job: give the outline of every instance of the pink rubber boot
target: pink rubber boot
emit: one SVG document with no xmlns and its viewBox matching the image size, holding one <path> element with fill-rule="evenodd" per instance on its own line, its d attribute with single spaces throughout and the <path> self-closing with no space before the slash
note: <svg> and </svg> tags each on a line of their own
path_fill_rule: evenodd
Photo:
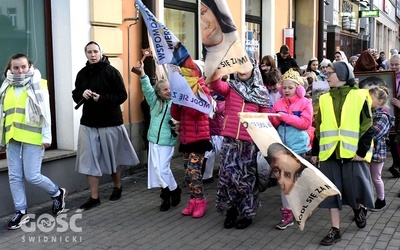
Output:
<svg viewBox="0 0 400 250">
<path fill-rule="evenodd" d="M 203 217 L 206 211 L 207 204 L 210 202 L 207 200 L 195 200 L 196 202 L 196 206 L 193 212 L 192 217 L 195 218 L 199 218 Z"/>
<path fill-rule="evenodd" d="M 190 199 L 186 208 L 184 208 L 181 212 L 183 215 L 188 216 L 192 215 L 195 209 L 196 205 L 196 200 L 194 199 Z"/>
</svg>

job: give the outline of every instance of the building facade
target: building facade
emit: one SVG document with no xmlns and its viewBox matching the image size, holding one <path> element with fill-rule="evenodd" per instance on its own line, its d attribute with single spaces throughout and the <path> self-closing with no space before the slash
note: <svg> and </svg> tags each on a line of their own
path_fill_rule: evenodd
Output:
<svg viewBox="0 0 400 250">
<path fill-rule="evenodd" d="M 134 147 L 143 165 L 147 162 L 147 156 L 143 122 L 144 114 L 141 107 L 143 99 L 138 75 L 131 72 L 131 68 L 142 58 L 142 49 L 149 47 L 147 32 L 133 0 L 0 0 L 0 39 L 3 46 L 0 47 L 0 64 L 5 66 L 9 57 L 15 53 L 25 53 L 32 59 L 44 78 L 48 80 L 51 102 L 53 143 L 51 149 L 47 151 L 43 171 L 58 183 L 68 188 L 70 192 L 83 190 L 86 186 L 86 179 L 74 172 L 75 155 L 81 109 L 75 110 L 71 95 L 77 73 L 87 62 L 83 48 L 89 41 L 94 40 L 102 46 L 103 53 L 109 57 L 111 64 L 121 72 L 128 92 L 128 99 L 122 106 L 124 122 Z M 373 47 L 388 53 L 391 47 L 398 47 L 399 37 L 397 20 L 400 16 L 399 7 L 400 1 L 371 0 L 372 6 L 382 12 L 379 18 L 362 20 L 358 16 L 358 11 L 363 8 L 358 1 L 336 0 L 226 0 L 238 30 L 248 54 L 258 60 L 263 56 L 276 54 L 282 44 L 289 44 L 292 54 L 301 66 L 314 56 L 332 58 L 333 52 L 339 49 L 346 51 L 349 55 L 357 52 L 361 48 L 368 48 L 373 40 Z M 170 29 L 187 48 L 194 59 L 202 59 L 202 48 L 200 36 L 198 10 L 199 0 L 141 0 L 145 5 Z M 0 198 L 7 201 L 0 205 L 0 215 L 13 212 L 7 178 L 7 166 L 5 160 L 0 160 L 0 179 L 3 179 Z M 146 72 L 150 72 L 151 80 L 155 81 L 154 66 L 151 58 L 147 58 L 145 62 Z M 36 196 L 33 189 L 30 199 L 34 202 L 42 202 L 40 196 Z M 4 73 L 0 66 L 1 75 L 0 80 L 4 80 Z M 5 158 L 4 151 L 0 157 Z"/>
</svg>

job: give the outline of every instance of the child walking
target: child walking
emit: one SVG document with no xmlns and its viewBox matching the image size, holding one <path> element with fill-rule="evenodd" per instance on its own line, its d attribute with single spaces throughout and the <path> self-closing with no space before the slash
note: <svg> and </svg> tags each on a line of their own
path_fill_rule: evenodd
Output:
<svg viewBox="0 0 400 250">
<path fill-rule="evenodd" d="M 278 113 L 280 116 L 271 116 L 270 118 L 271 122 L 276 129 L 283 143 L 297 154 L 305 158 L 305 154 L 310 150 L 310 138 L 307 132 L 312 123 L 313 109 L 311 101 L 305 97 L 305 90 L 303 86 L 304 83 L 298 72 L 294 71 L 293 69 L 289 69 L 284 75 L 282 84 L 279 90 L 282 98 L 276 101 L 272 109 L 272 113 Z M 277 224 L 275 228 L 283 230 L 290 226 L 294 225 L 293 214 L 283 191 L 281 189 L 281 194 L 282 206 L 281 210 L 282 214 L 282 220 Z"/>
<path fill-rule="evenodd" d="M 161 187 L 161 195 L 162 203 L 160 207 L 160 211 L 167 211 L 171 206 L 175 207 L 181 202 L 181 189 L 177 184 L 170 168 L 170 162 L 174 152 L 174 146 L 177 140 L 177 135 L 175 131 L 179 129 L 178 126 L 171 127 L 169 123 L 172 117 L 170 111 L 172 102 L 171 97 L 171 93 L 168 81 L 163 79 L 158 81 L 153 88 L 150 83 L 149 77 L 145 73 L 143 67 L 143 63 L 138 62 L 136 67 L 140 68 L 141 74 L 140 80 L 145 98 L 150 107 L 150 112 L 151 118 L 147 138 L 149 142 L 148 165 L 148 189 Z"/>
<path fill-rule="evenodd" d="M 386 157 L 386 140 L 388 136 L 389 129 L 394 125 L 394 117 L 389 114 L 387 103 L 388 101 L 388 89 L 383 86 L 376 86 L 369 89 L 369 92 L 372 99 L 373 126 L 374 134 L 373 138 L 374 146 L 372 158 L 369 168 L 370 166 L 371 177 L 375 187 L 376 191 L 377 198 L 374 205 L 370 210 L 374 212 L 383 210 L 386 206 L 385 196 L 384 189 L 384 184 L 381 178 L 382 171 Z"/>
</svg>

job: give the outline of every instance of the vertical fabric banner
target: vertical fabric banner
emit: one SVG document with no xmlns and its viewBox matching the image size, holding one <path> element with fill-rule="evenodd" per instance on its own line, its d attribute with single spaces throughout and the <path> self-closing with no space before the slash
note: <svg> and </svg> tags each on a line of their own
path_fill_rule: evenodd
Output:
<svg viewBox="0 0 400 250">
<path fill-rule="evenodd" d="M 171 64 L 176 65 L 175 67 L 169 66 L 167 70 L 171 90 L 172 100 L 174 103 L 193 108 L 207 114 L 209 114 L 212 108 L 211 102 L 204 93 L 199 81 L 202 81 L 201 77 L 201 72 L 199 68 L 193 60 L 185 47 L 170 30 L 159 21 L 147 7 L 143 4 L 141 0 L 136 0 L 141 14 L 148 30 L 153 45 L 152 48 L 158 64 Z M 184 77 L 179 77 L 175 74 L 179 74 Z"/>
<path fill-rule="evenodd" d="M 225 0 L 201 0 L 200 7 L 200 27 L 202 39 L 202 43 L 206 53 L 205 58 L 205 68 L 206 82 L 211 82 L 223 76 L 236 72 L 246 73 L 253 69 L 253 66 L 247 53 L 244 45 L 241 41 L 228 6 Z"/>
<path fill-rule="evenodd" d="M 279 184 L 285 195 L 289 203 L 296 221 L 299 226 L 300 230 L 303 230 L 307 219 L 312 213 L 315 208 L 328 196 L 341 195 L 336 186 L 321 172 L 309 162 L 295 153 L 283 144 L 276 130 L 268 119 L 268 115 L 274 115 L 276 114 L 258 113 L 245 113 L 239 113 L 242 124 L 247 130 L 259 149 L 270 165 L 272 171 L 278 180 Z"/>
</svg>

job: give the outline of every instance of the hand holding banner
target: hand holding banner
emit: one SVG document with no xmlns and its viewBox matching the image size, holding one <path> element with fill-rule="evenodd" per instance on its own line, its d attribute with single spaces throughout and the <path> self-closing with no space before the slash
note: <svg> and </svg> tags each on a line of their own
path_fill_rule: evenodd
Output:
<svg viewBox="0 0 400 250">
<path fill-rule="evenodd" d="M 152 48 L 158 64 L 172 64 L 180 67 L 180 70 L 173 69 L 174 67 L 169 68 L 168 72 L 174 74 L 168 76 L 170 85 L 171 93 L 173 94 L 172 101 L 181 105 L 196 109 L 204 113 L 209 114 L 212 108 L 210 99 L 207 96 L 203 90 L 199 80 L 202 76 L 198 67 L 191 57 L 189 53 L 185 47 L 171 31 L 159 21 L 147 7 L 143 4 L 141 0 L 136 0 L 140 11 L 147 28 L 153 44 Z M 177 73 L 182 75 L 184 77 L 176 77 Z M 187 98 L 182 98 L 179 100 L 180 97 L 189 97 Z"/>
</svg>

